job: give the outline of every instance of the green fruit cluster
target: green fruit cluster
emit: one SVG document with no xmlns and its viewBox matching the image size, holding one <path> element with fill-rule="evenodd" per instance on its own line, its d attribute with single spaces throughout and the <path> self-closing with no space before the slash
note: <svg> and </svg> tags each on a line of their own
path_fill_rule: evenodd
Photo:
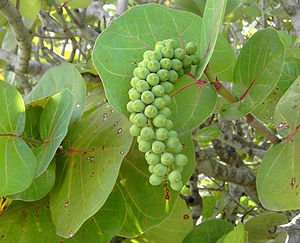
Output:
<svg viewBox="0 0 300 243">
<path fill-rule="evenodd" d="M 196 54 L 197 48 L 196 44 L 192 42 L 187 44 L 185 50 L 179 48 L 176 40 L 170 39 L 159 41 L 155 44 L 155 50 L 151 51 L 149 50 L 144 52 L 143 59 L 133 71 L 134 76 L 130 82 L 132 87 L 128 92 L 130 101 L 127 104 L 127 109 L 131 114 L 129 118 L 133 124 L 130 129 L 131 135 L 137 137 L 139 150 L 145 153 L 145 158 L 149 166 L 149 170 L 152 174 L 148 181 L 153 185 L 159 185 L 169 179 L 171 188 L 177 191 L 181 190 L 183 185 L 181 175 L 184 166 L 188 164 L 188 159 L 186 155 L 180 153 L 182 150 L 182 145 L 179 140 L 177 132 L 173 129 L 173 122 L 171 119 L 171 111 L 168 106 L 171 101 L 169 94 L 173 90 L 174 84 L 180 77 L 191 70 L 191 66 L 199 63 L 200 59 Z"/>
</svg>

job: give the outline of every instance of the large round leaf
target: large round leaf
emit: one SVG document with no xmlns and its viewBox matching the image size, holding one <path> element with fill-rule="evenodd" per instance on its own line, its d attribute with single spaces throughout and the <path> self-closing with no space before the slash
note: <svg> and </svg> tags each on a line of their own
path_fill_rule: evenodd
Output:
<svg viewBox="0 0 300 243">
<path fill-rule="evenodd" d="M 156 41 L 162 40 L 170 38 L 176 39 L 179 43 L 183 42 L 185 44 L 192 41 L 200 45 L 200 37 L 199 33 L 201 28 L 201 18 L 193 14 L 163 7 L 157 4 L 149 4 L 145 5 L 133 7 L 120 17 L 114 20 L 108 28 L 100 35 L 95 44 L 92 57 L 95 66 L 102 79 L 108 99 L 115 108 L 124 115 L 128 116 L 126 105 L 129 100 L 127 91 L 130 89 L 130 81 L 134 68 L 137 67 L 137 63 L 143 59 L 143 53 L 149 49 L 154 48 Z"/>
<path fill-rule="evenodd" d="M 163 185 L 158 186 L 154 186 L 149 183 L 149 178 L 151 174 L 148 170 L 148 165 L 144 157 L 145 153 L 139 152 L 136 145 L 134 145 L 124 160 L 122 164 L 119 176 L 118 183 L 124 195 L 127 205 L 128 212 L 124 226 L 119 234 L 131 238 L 139 235 L 148 229 L 159 224 L 167 218 L 171 213 L 176 202 L 179 192 L 174 191 L 168 186 L 164 187 Z M 189 164 L 183 168 L 182 176 L 183 183 L 186 183 L 192 174 L 194 167 L 194 149 L 190 132 L 185 135 L 180 137 L 180 140 L 185 146 L 182 152 L 188 156 Z M 165 199 L 167 191 L 168 189 L 169 200 Z"/>
<path fill-rule="evenodd" d="M 57 229 L 57 234 L 64 237 L 68 237 L 76 232 L 83 223 L 86 220 L 101 208 L 111 191 L 116 181 L 121 163 L 128 151 L 132 142 L 132 137 L 129 133 L 129 129 L 130 123 L 117 112 L 107 103 L 93 112 L 85 119 L 73 125 L 63 143 L 63 150 L 57 158 L 57 178 L 55 186 L 51 192 L 51 200 L 52 217 Z"/>
</svg>

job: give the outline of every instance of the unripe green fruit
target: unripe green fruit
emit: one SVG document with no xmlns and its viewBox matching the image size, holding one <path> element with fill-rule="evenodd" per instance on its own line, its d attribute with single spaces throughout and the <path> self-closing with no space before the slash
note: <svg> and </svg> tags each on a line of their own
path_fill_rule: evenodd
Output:
<svg viewBox="0 0 300 243">
<path fill-rule="evenodd" d="M 135 100 L 140 99 L 141 95 L 140 92 L 138 92 L 135 88 L 131 88 L 128 92 L 128 93 L 130 100 L 134 101 Z"/>
<path fill-rule="evenodd" d="M 149 179 L 150 184 L 156 186 L 161 184 L 163 180 L 162 177 L 159 176 L 155 174 L 152 174 Z"/>
<path fill-rule="evenodd" d="M 159 141 L 154 141 L 152 144 L 152 150 L 153 152 L 158 154 L 162 153 L 165 149 L 165 144 L 163 142 Z"/>
<path fill-rule="evenodd" d="M 172 189 L 176 191 L 180 191 L 182 189 L 183 185 L 182 181 L 178 181 L 180 182 L 174 182 L 172 183 L 171 181 L 170 185 Z"/>
<path fill-rule="evenodd" d="M 155 133 L 155 136 L 157 140 L 163 141 L 167 139 L 168 139 L 168 130 L 164 128 L 158 128 Z"/>
<path fill-rule="evenodd" d="M 197 49 L 197 47 L 196 43 L 192 42 L 189 42 L 186 46 L 185 48 L 186 52 L 188 55 L 192 55 L 196 53 Z"/>
<path fill-rule="evenodd" d="M 136 85 L 136 87 L 137 91 L 141 93 L 145 91 L 149 90 L 150 87 L 148 83 L 144 80 L 139 80 Z"/>
<path fill-rule="evenodd" d="M 153 105 L 148 105 L 145 109 L 144 113 L 146 117 L 151 118 L 157 117 L 155 116 L 159 113 L 158 112 L 157 108 Z"/>
<path fill-rule="evenodd" d="M 126 104 L 128 105 L 126 106 L 128 111 L 131 113 L 134 111 L 132 106 L 133 102 L 134 101 L 130 101 Z"/>
<path fill-rule="evenodd" d="M 142 112 L 145 108 L 145 104 L 140 100 L 134 100 L 136 101 L 131 101 L 132 103 L 132 110 L 135 112 Z"/>
<path fill-rule="evenodd" d="M 165 95 L 162 97 L 165 103 L 165 105 L 169 105 L 171 102 L 171 97 L 169 95 Z"/>
<path fill-rule="evenodd" d="M 173 127 L 173 122 L 169 119 L 167 119 L 165 127 L 167 130 L 171 130 Z"/>
<path fill-rule="evenodd" d="M 174 57 L 179 60 L 183 60 L 185 56 L 185 51 L 183 49 L 179 48 L 175 49 L 174 53 Z"/>
<path fill-rule="evenodd" d="M 150 127 L 146 127 L 142 128 L 140 133 L 143 138 L 147 140 L 149 140 L 153 139 L 155 134 L 154 130 Z"/>
<path fill-rule="evenodd" d="M 160 79 L 158 75 L 159 74 L 154 73 L 150 73 L 147 77 L 146 79 L 149 85 L 154 86 L 158 84 L 159 83 L 159 79 Z"/>
<path fill-rule="evenodd" d="M 168 133 L 168 137 L 178 137 L 178 133 L 174 130 L 170 130 Z"/>
<path fill-rule="evenodd" d="M 154 173 L 154 169 L 155 165 L 151 165 L 148 167 L 148 171 L 152 174 Z"/>
<path fill-rule="evenodd" d="M 137 126 L 135 124 L 131 126 L 130 129 L 130 134 L 133 136 L 139 136 L 141 131 L 141 128 Z"/>
<path fill-rule="evenodd" d="M 155 165 L 159 163 L 160 161 L 160 155 L 156 154 L 151 151 L 149 151 L 145 154 L 145 158 L 148 164 L 151 165 Z"/>
<path fill-rule="evenodd" d="M 167 152 L 164 152 L 161 156 L 161 163 L 167 166 L 170 166 L 174 161 L 174 157 L 171 153 Z"/>
<path fill-rule="evenodd" d="M 178 146 L 179 142 L 179 139 L 176 137 L 172 137 L 168 138 L 168 139 L 166 143 L 168 148 L 174 149 Z"/>
<path fill-rule="evenodd" d="M 180 167 L 187 165 L 188 161 L 188 159 L 186 155 L 182 154 L 178 154 L 175 156 L 175 160 L 174 160 L 176 165 L 178 166 L 182 166 Z"/>
<path fill-rule="evenodd" d="M 137 113 L 134 112 L 130 114 L 129 119 L 133 124 L 134 118 Z"/>
<path fill-rule="evenodd" d="M 159 176 L 163 176 L 167 174 L 168 170 L 168 168 L 164 165 L 160 163 L 159 162 L 156 166 L 155 164 L 154 170 L 154 174 L 158 175 Z"/>
<path fill-rule="evenodd" d="M 141 136 L 138 136 L 137 139 L 138 144 L 139 143 L 144 140 Z"/>
<path fill-rule="evenodd" d="M 176 49 L 178 46 L 178 44 L 176 40 L 172 39 L 168 39 L 164 41 L 165 46 L 171 49 Z"/>
<path fill-rule="evenodd" d="M 178 77 L 180 77 L 184 75 L 184 69 L 182 68 L 176 73 L 178 73 Z"/>
<path fill-rule="evenodd" d="M 152 51 L 150 50 L 148 50 L 144 52 L 143 57 L 145 59 L 150 59 L 150 58 Z"/>
<path fill-rule="evenodd" d="M 177 80 L 178 80 L 178 73 L 176 71 L 172 70 L 170 70 L 169 73 L 169 81 L 173 83 Z"/>
<path fill-rule="evenodd" d="M 192 72 L 191 71 L 191 66 L 188 67 L 183 69 L 184 73 L 184 74 Z"/>
<path fill-rule="evenodd" d="M 183 147 L 181 143 L 179 143 L 177 147 L 174 149 L 171 150 L 175 153 L 180 153 L 182 151 Z"/>
<path fill-rule="evenodd" d="M 163 115 L 167 118 L 169 118 L 171 115 L 171 111 L 168 107 L 164 107 L 163 109 L 159 111 L 159 114 Z"/>
<path fill-rule="evenodd" d="M 171 82 L 163 82 L 162 81 L 161 86 L 163 86 L 165 90 L 165 93 L 169 93 L 173 90 L 174 86 Z"/>
<path fill-rule="evenodd" d="M 156 116 L 153 120 L 153 122 L 152 120 L 154 126 L 158 128 L 160 128 L 165 127 L 167 119 L 165 116 L 159 114 L 159 115 Z"/>
<path fill-rule="evenodd" d="M 165 94 L 165 90 L 163 86 L 161 85 L 155 85 L 151 90 L 156 97 L 161 97 Z"/>
<path fill-rule="evenodd" d="M 146 78 L 150 72 L 149 71 L 147 68 L 142 67 L 138 67 L 136 68 L 135 68 L 133 72 L 134 76 L 135 76 L 141 79 L 142 80 L 146 79 Z"/>
<path fill-rule="evenodd" d="M 141 96 L 141 99 L 145 104 L 149 104 L 153 102 L 155 98 L 154 94 L 150 91 L 144 91 Z"/>
<path fill-rule="evenodd" d="M 151 144 L 152 146 L 151 142 L 145 140 L 141 140 L 143 141 L 140 141 L 139 146 L 139 150 L 142 152 L 146 152 L 150 150 L 151 150 Z"/>
<path fill-rule="evenodd" d="M 190 56 L 186 55 L 185 56 L 185 57 L 182 62 L 183 64 L 183 68 L 187 68 L 187 67 L 191 66 L 192 62 L 192 58 Z"/>
<path fill-rule="evenodd" d="M 147 119 L 145 115 L 142 113 L 138 113 L 134 118 L 133 123 L 134 121 L 134 124 L 140 127 L 144 127 L 147 123 Z"/>
<path fill-rule="evenodd" d="M 156 50 L 152 51 L 152 52 L 150 56 L 150 59 L 153 60 L 161 61 L 160 60 L 162 59 L 162 55 L 160 51 Z"/>
<path fill-rule="evenodd" d="M 198 65 L 200 62 L 200 57 L 197 55 L 195 54 L 190 56 L 192 60 L 192 65 Z"/>
<path fill-rule="evenodd" d="M 180 60 L 176 59 L 172 59 L 172 69 L 176 71 L 179 71 L 182 67 L 182 62 Z"/>
<path fill-rule="evenodd" d="M 153 105 L 159 110 L 163 109 L 165 106 L 165 104 L 164 99 L 159 97 L 160 98 L 156 98 L 152 104 Z"/>
<path fill-rule="evenodd" d="M 172 67 L 172 63 L 170 59 L 168 58 L 163 58 L 160 62 L 161 68 L 168 70 L 170 70 Z"/>
<path fill-rule="evenodd" d="M 152 60 L 148 62 L 147 67 L 151 72 L 156 72 L 160 70 L 160 63 L 156 60 Z"/>
<path fill-rule="evenodd" d="M 133 77 L 130 82 L 131 86 L 134 88 L 136 88 L 136 84 L 140 79 L 137 77 Z"/>
<path fill-rule="evenodd" d="M 169 181 L 172 183 L 180 182 L 182 178 L 180 172 L 177 170 L 173 170 L 168 176 Z"/>
<path fill-rule="evenodd" d="M 164 43 L 161 41 L 157 41 L 159 42 L 156 42 L 155 46 L 155 50 L 160 51 L 161 51 L 164 46 Z"/>
<path fill-rule="evenodd" d="M 160 81 L 161 81 L 163 82 L 168 80 L 169 78 L 169 71 L 165 69 L 160 69 L 157 73 L 157 74 L 159 77 Z"/>
<path fill-rule="evenodd" d="M 173 49 L 167 47 L 163 47 L 165 48 L 162 48 L 161 52 L 162 52 L 163 57 L 166 58 L 172 59 L 174 54 L 174 53 Z"/>
<path fill-rule="evenodd" d="M 176 170 L 180 173 L 182 173 L 183 169 L 183 167 L 177 166 L 174 162 L 171 166 L 171 170 L 173 171 Z"/>
<path fill-rule="evenodd" d="M 147 67 L 147 65 L 150 60 L 148 59 L 142 59 L 144 60 L 138 63 L 138 67 L 148 68 Z"/>
</svg>

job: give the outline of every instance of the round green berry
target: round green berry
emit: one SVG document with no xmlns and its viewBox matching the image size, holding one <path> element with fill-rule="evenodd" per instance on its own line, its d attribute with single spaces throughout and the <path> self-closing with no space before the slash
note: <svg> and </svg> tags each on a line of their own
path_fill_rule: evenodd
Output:
<svg viewBox="0 0 300 243">
<path fill-rule="evenodd" d="M 169 105 L 171 102 L 171 97 L 169 95 L 165 95 L 162 97 L 165 103 L 165 105 Z"/>
<path fill-rule="evenodd" d="M 160 163 L 159 162 L 156 166 L 155 164 L 154 170 L 154 174 L 158 175 L 159 176 L 165 176 L 167 174 L 168 170 L 168 168 L 164 165 Z"/>
<path fill-rule="evenodd" d="M 182 181 L 178 181 L 180 182 L 171 182 L 170 185 L 172 189 L 176 191 L 180 191 L 182 189 L 183 185 Z"/>
<path fill-rule="evenodd" d="M 160 128 L 165 127 L 167 119 L 165 116 L 159 114 L 159 115 L 156 116 L 153 120 L 153 122 L 152 120 L 154 126 L 158 128 Z"/>
<path fill-rule="evenodd" d="M 137 139 L 138 144 L 139 143 L 144 140 L 141 136 L 138 136 Z"/>
<path fill-rule="evenodd" d="M 171 82 L 163 82 L 162 81 L 161 86 L 163 86 L 165 90 L 165 93 L 169 93 L 173 90 L 174 86 Z"/>
<path fill-rule="evenodd" d="M 157 106 L 152 105 L 148 105 L 145 109 L 144 113 L 146 117 L 151 118 L 153 118 L 157 116 L 158 112 L 158 111 L 156 107 Z"/>
<path fill-rule="evenodd" d="M 133 136 L 139 136 L 141 131 L 141 128 L 134 124 L 134 126 L 133 124 L 130 128 L 130 134 Z"/>
<path fill-rule="evenodd" d="M 152 104 L 153 105 L 159 110 L 163 109 L 165 107 L 165 103 L 163 98 L 159 97 L 160 98 L 156 98 Z"/>
<path fill-rule="evenodd" d="M 172 39 L 168 39 L 164 41 L 165 46 L 171 49 L 176 49 L 178 46 L 178 44 L 176 40 Z"/>
<path fill-rule="evenodd" d="M 164 46 L 164 43 L 162 41 L 158 41 L 155 45 L 155 50 L 160 51 L 161 51 Z"/>
<path fill-rule="evenodd" d="M 176 59 L 172 59 L 172 69 L 176 71 L 179 71 L 182 67 L 182 62 L 180 60 Z"/>
<path fill-rule="evenodd" d="M 182 68 L 176 73 L 178 73 L 178 77 L 180 77 L 184 75 L 184 69 Z"/>
<path fill-rule="evenodd" d="M 173 83 L 178 79 L 178 73 L 174 70 L 170 70 L 169 73 L 169 81 Z"/>
<path fill-rule="evenodd" d="M 164 128 L 158 128 L 155 133 L 155 136 L 157 140 L 163 141 L 167 139 L 168 139 L 168 130 Z"/>
<path fill-rule="evenodd" d="M 182 151 L 183 147 L 181 143 L 179 143 L 177 147 L 171 150 L 175 153 L 180 153 Z"/>
<path fill-rule="evenodd" d="M 136 101 L 132 101 L 131 100 L 132 104 L 131 106 L 133 111 L 136 112 L 142 112 L 145 108 L 145 104 L 140 100 L 134 100 Z"/>
<path fill-rule="evenodd" d="M 171 116 L 171 112 L 170 108 L 166 107 L 163 108 L 163 109 L 159 111 L 159 114 L 163 115 L 167 118 L 169 118 Z"/>
<path fill-rule="evenodd" d="M 133 122 L 134 118 L 136 114 L 135 112 L 134 112 L 130 114 L 129 119 L 133 124 Z"/>
<path fill-rule="evenodd" d="M 188 159 L 186 155 L 182 154 L 178 154 L 175 156 L 175 160 L 174 160 L 176 165 L 178 166 L 182 166 L 180 167 L 187 165 L 188 161 Z"/>
<path fill-rule="evenodd" d="M 144 80 L 139 80 L 136 85 L 136 87 L 137 91 L 141 93 L 145 91 L 149 90 L 150 87 L 148 83 Z"/>
<path fill-rule="evenodd" d="M 159 141 L 154 141 L 152 144 L 152 150 L 153 152 L 158 154 L 162 153 L 165 149 L 165 144 L 163 142 Z"/>
<path fill-rule="evenodd" d="M 174 125 L 172 121 L 169 119 L 167 119 L 165 127 L 167 130 L 171 130 L 172 129 Z"/>
<path fill-rule="evenodd" d="M 140 79 L 137 77 L 133 77 L 130 82 L 131 86 L 134 88 L 136 88 L 136 84 Z"/>
<path fill-rule="evenodd" d="M 131 88 L 128 92 L 128 93 L 130 100 L 134 101 L 135 100 L 140 99 L 141 95 L 140 92 L 138 92 L 135 88 Z"/>
<path fill-rule="evenodd" d="M 134 111 L 133 108 L 132 104 L 133 106 L 133 101 L 129 101 L 127 104 L 127 106 L 126 106 L 128 111 L 131 113 Z"/>
<path fill-rule="evenodd" d="M 133 72 L 134 76 L 135 76 L 143 80 L 143 79 L 147 79 L 146 78 L 150 72 L 149 71 L 147 68 L 142 67 L 138 67 L 136 68 L 135 68 Z"/>
<path fill-rule="evenodd" d="M 174 56 L 176 59 L 183 60 L 185 56 L 185 51 L 183 49 L 179 48 L 177 48 L 176 50 L 175 48 L 174 55 Z"/>
<path fill-rule="evenodd" d="M 154 86 L 158 84 L 159 82 L 159 78 L 158 74 L 154 73 L 150 73 L 147 77 L 146 79 L 149 85 Z"/>
<path fill-rule="evenodd" d="M 191 66 L 188 67 L 183 69 L 184 74 L 192 72 L 191 71 Z"/>
<path fill-rule="evenodd" d="M 147 119 L 145 115 L 142 113 L 138 113 L 134 118 L 133 123 L 134 121 L 134 124 L 140 127 L 144 127 L 147 123 Z"/>
<path fill-rule="evenodd" d="M 182 173 L 183 169 L 183 167 L 179 166 L 177 166 L 174 162 L 171 166 L 171 170 L 173 171 L 176 170 L 180 173 Z"/>
<path fill-rule="evenodd" d="M 200 57 L 198 55 L 195 54 L 190 56 L 192 59 L 192 65 L 198 65 L 200 62 Z"/>
<path fill-rule="evenodd" d="M 145 140 L 141 140 L 143 141 L 140 141 L 139 146 L 139 150 L 142 152 L 146 152 L 150 150 L 151 150 L 151 144 L 152 146 L 151 142 Z"/>
<path fill-rule="evenodd" d="M 146 59 L 150 59 L 150 58 L 152 51 L 150 50 L 148 50 L 143 53 L 143 58 Z"/>
<path fill-rule="evenodd" d="M 160 69 L 157 73 L 158 76 L 160 80 L 161 81 L 163 82 L 168 80 L 169 78 L 169 71 L 165 69 Z"/>
<path fill-rule="evenodd" d="M 161 97 L 165 94 L 165 90 L 163 86 L 161 85 L 155 85 L 151 90 L 156 97 Z"/>
<path fill-rule="evenodd" d="M 196 53 L 197 49 L 197 47 L 196 43 L 192 42 L 189 42 L 186 46 L 185 48 L 186 52 L 188 55 L 192 55 Z"/>
<path fill-rule="evenodd" d="M 151 72 L 156 72 L 160 70 L 160 63 L 156 60 L 152 60 L 148 62 L 147 67 Z"/>
<path fill-rule="evenodd" d="M 186 55 L 185 56 L 185 57 L 182 62 L 183 64 L 183 68 L 187 68 L 187 67 L 191 66 L 192 62 L 192 58 L 190 56 Z"/>
<path fill-rule="evenodd" d="M 180 172 L 177 170 L 173 170 L 168 176 L 169 181 L 172 183 L 180 182 L 182 178 Z"/>
<path fill-rule="evenodd" d="M 141 135 L 144 139 L 149 140 L 153 139 L 155 134 L 154 130 L 150 127 L 143 127 L 140 132 Z"/>
<path fill-rule="evenodd" d="M 174 53 L 173 49 L 167 47 L 163 47 L 161 51 L 164 58 L 169 58 L 169 59 L 173 58 Z"/>
<path fill-rule="evenodd" d="M 150 91 L 144 91 L 141 96 L 141 99 L 145 104 L 149 104 L 153 102 L 155 98 L 154 94 Z"/>
<path fill-rule="evenodd" d="M 160 161 L 160 155 L 156 154 L 151 151 L 147 151 L 149 152 L 146 152 L 145 157 L 146 160 L 149 165 L 155 165 L 159 163 Z"/>
<path fill-rule="evenodd" d="M 168 137 L 178 137 L 178 133 L 174 130 L 170 130 L 168 133 Z"/>
<path fill-rule="evenodd" d="M 138 67 L 148 68 L 147 67 L 147 65 L 150 60 L 148 59 L 142 59 L 144 60 L 138 63 Z"/>
<path fill-rule="evenodd" d="M 178 146 L 179 142 L 179 139 L 176 137 L 172 137 L 168 138 L 168 139 L 166 143 L 168 148 L 174 149 Z"/>
<path fill-rule="evenodd" d="M 161 163 L 167 166 L 170 166 L 174 161 L 174 157 L 171 153 L 167 152 L 164 152 L 161 156 Z"/>
<path fill-rule="evenodd" d="M 148 171 L 153 174 L 154 173 L 154 169 L 155 165 L 151 165 L 148 167 Z"/>
<path fill-rule="evenodd" d="M 151 185 L 156 186 L 161 184 L 163 180 L 162 177 L 156 174 L 152 174 L 149 178 L 149 181 Z"/>
<path fill-rule="evenodd" d="M 160 60 L 162 59 L 162 55 L 160 51 L 156 50 L 152 51 L 152 52 L 150 56 L 150 59 L 153 60 L 161 61 Z"/>
<path fill-rule="evenodd" d="M 172 67 L 172 63 L 170 59 L 168 58 L 163 58 L 160 62 L 161 68 L 163 69 L 170 70 Z"/>
</svg>

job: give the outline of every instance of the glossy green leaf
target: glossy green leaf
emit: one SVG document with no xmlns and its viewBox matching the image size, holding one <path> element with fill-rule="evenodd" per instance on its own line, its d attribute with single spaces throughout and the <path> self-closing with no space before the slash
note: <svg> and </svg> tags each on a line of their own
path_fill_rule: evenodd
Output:
<svg viewBox="0 0 300 243">
<path fill-rule="evenodd" d="M 282 74 L 278 82 L 278 86 L 284 94 L 287 90 L 297 78 L 300 74 L 300 59 L 293 57 L 289 57 L 287 58 L 286 58 L 283 65 Z"/>
<path fill-rule="evenodd" d="M 252 36 L 242 49 L 236 64 L 234 73 L 233 92 L 239 101 L 232 104 L 223 106 L 220 112 L 223 117 L 230 120 L 238 119 L 250 112 L 258 106 L 273 89 L 280 77 L 284 58 L 284 46 L 275 30 L 271 29 L 266 29 L 257 32 Z"/>
<path fill-rule="evenodd" d="M 87 92 L 86 100 L 84 110 L 84 117 L 87 112 L 88 114 L 102 104 L 106 103 L 105 98 L 105 93 L 102 85 L 96 88 L 91 90 L 92 91 Z"/>
<path fill-rule="evenodd" d="M 22 15 L 26 17 L 26 18 L 33 19 L 37 16 L 40 10 L 41 6 L 41 0 L 32 0 L 28 1 L 19 1 L 19 9 L 18 9 Z M 11 2 L 15 5 L 16 5 L 16 0 L 12 0 Z"/>
<path fill-rule="evenodd" d="M 116 181 L 121 163 L 128 151 L 132 142 L 132 137 L 129 133 L 130 123 L 112 108 L 110 104 L 106 104 L 93 112 L 85 119 L 75 123 L 70 129 L 68 134 L 63 143 L 64 150 L 58 154 L 57 161 L 57 177 L 55 186 L 51 192 L 51 200 L 52 217 L 57 229 L 57 234 L 67 238 L 71 232 L 76 233 L 79 228 L 83 223 L 86 220 L 101 208 L 111 191 Z"/>
<path fill-rule="evenodd" d="M 205 218 L 210 218 L 212 216 L 215 209 L 216 200 L 215 199 L 213 196 L 206 196 L 208 197 L 203 197 L 203 207 L 202 216 Z"/>
<path fill-rule="evenodd" d="M 74 8 L 85 8 L 89 5 L 90 1 L 91 0 L 71 0 L 66 2 L 65 0 L 57 0 L 55 1 L 59 4 L 64 4 L 65 2 L 67 6 Z"/>
<path fill-rule="evenodd" d="M 25 102 L 27 104 L 45 97 L 53 95 L 65 89 L 69 89 L 69 91 L 73 94 L 75 99 L 71 121 L 79 119 L 83 111 L 84 106 L 85 102 L 86 90 L 85 83 L 82 77 L 76 68 L 71 64 L 63 64 L 58 66 L 48 69 L 39 81 L 38 83 L 29 95 L 26 97 Z"/>
<path fill-rule="evenodd" d="M 42 112 L 42 108 L 40 107 L 33 107 L 29 109 L 26 109 L 26 115 L 25 126 L 22 136 L 24 136 L 28 138 L 35 139 L 41 141 L 39 129 L 39 125 L 40 117 Z M 36 147 L 37 145 L 32 144 L 28 144 L 32 147 Z"/>
<path fill-rule="evenodd" d="M 174 0 L 174 3 L 177 8 L 187 11 L 191 12 L 200 16 L 203 16 L 204 8 L 205 8 L 206 0 L 196 0 L 192 1 L 180 0 Z"/>
<path fill-rule="evenodd" d="M 147 231 L 143 234 L 131 240 L 129 239 L 124 241 L 124 243 L 128 242 L 137 243 L 135 242 L 146 243 L 181 243 L 186 234 L 191 230 L 193 226 L 193 222 L 191 217 L 190 212 L 186 205 L 185 201 L 180 198 L 178 198 L 175 205 L 172 213 L 164 222 L 157 226 Z"/>
<path fill-rule="evenodd" d="M 53 186 L 55 181 L 55 159 L 54 159 L 49 166 L 40 176 L 35 178 L 32 182 L 31 184 L 26 190 L 16 194 L 11 195 L 7 195 L 8 198 L 16 200 L 28 201 L 34 201 L 39 200 L 45 196 L 46 196 Z"/>
<path fill-rule="evenodd" d="M 245 231 L 244 227 L 242 223 L 238 223 L 238 225 L 231 231 L 224 236 L 223 235 L 222 239 L 218 240 L 217 243 L 231 243 L 235 242 L 242 243 L 246 243 L 249 241 L 245 241 Z"/>
<path fill-rule="evenodd" d="M 283 213 L 271 212 L 263 212 L 254 217 L 247 221 L 245 225 L 245 229 L 248 233 L 249 241 L 252 242 L 266 242 L 271 239 L 273 239 L 274 240 L 272 242 L 276 243 L 280 243 L 285 242 L 286 237 L 288 232 L 284 232 L 272 234 L 269 233 L 270 228 L 275 225 L 280 225 L 288 223 L 288 219 L 287 218 Z"/>
<path fill-rule="evenodd" d="M 67 134 L 69 122 L 71 117 L 74 101 L 74 96 L 67 89 L 57 94 L 52 96 L 51 98 L 45 106 L 42 112 L 40 117 L 39 130 L 41 139 L 43 142 L 40 146 L 36 147 L 33 151 L 37 159 L 39 164 L 36 172 L 36 176 L 40 176 L 47 168 L 49 164 L 54 156 L 58 147 L 63 139 Z"/>
<path fill-rule="evenodd" d="M 211 84 L 207 83 L 202 83 L 200 84 L 193 85 L 185 89 L 172 97 L 172 101 L 169 106 L 171 110 L 172 114 L 171 119 L 174 123 L 174 128 L 177 132 L 182 133 L 189 131 L 197 126 L 206 120 L 213 110 L 215 106 L 216 98 L 216 93 L 215 89 Z M 185 75 L 174 85 L 174 89 L 173 94 L 194 82 L 192 78 L 186 75 Z"/>
<path fill-rule="evenodd" d="M 204 12 L 203 17 L 203 24 L 201 29 L 200 42 L 200 55 L 201 61 L 196 70 L 195 76 L 197 81 L 201 77 L 203 72 L 207 65 L 214 51 L 215 46 L 218 36 L 220 28 L 222 24 L 225 11 L 227 2 L 227 0 L 211 0 L 206 3 Z"/>
<path fill-rule="evenodd" d="M 32 182 L 37 164 L 36 158 L 34 156 L 29 147 L 18 135 L 20 135 L 24 129 L 25 119 L 25 107 L 20 93 L 12 86 L 0 80 L 0 108 L 1 112 L 0 121 L 0 195 L 13 194 L 25 190 Z"/>
<path fill-rule="evenodd" d="M 212 126 L 208 126 L 208 127 L 203 128 L 194 135 L 194 141 L 195 139 L 198 143 L 205 144 L 209 142 L 214 139 L 215 139 L 219 136 L 221 132 L 219 128 L 217 127 Z"/>
<path fill-rule="evenodd" d="M 260 8 L 256 6 L 252 5 L 250 6 L 244 6 L 243 11 L 244 14 L 252 18 L 256 18 L 260 16 L 261 16 L 262 13 Z"/>
<path fill-rule="evenodd" d="M 222 220 L 210 220 L 202 223 L 197 226 L 184 238 L 183 243 L 214 243 L 225 234 L 233 230 L 233 225 L 230 223 L 226 221 Z"/>
<path fill-rule="evenodd" d="M 168 186 L 164 187 L 163 185 L 158 186 L 154 186 L 149 183 L 149 178 L 151 174 L 148 170 L 148 165 L 144 157 L 144 153 L 138 151 L 136 144 L 128 154 L 122 164 L 118 179 L 118 183 L 124 195 L 127 205 L 128 214 L 124 225 L 119 234 L 126 237 L 136 237 L 152 227 L 161 223 L 170 215 L 175 205 L 179 192 L 174 191 Z M 194 167 L 194 150 L 190 132 L 180 138 L 180 140 L 185 146 L 181 152 L 188 156 L 189 164 L 183 168 L 182 179 L 183 183 L 186 183 L 192 174 Z M 165 199 L 167 191 L 168 189 L 169 200 Z"/>
<path fill-rule="evenodd" d="M 92 57 L 95 67 L 100 75 L 103 82 L 106 94 L 108 99 L 116 110 L 127 116 L 129 114 L 125 106 L 129 102 L 128 91 L 131 87 L 130 80 L 133 74 L 133 70 L 137 65 L 136 63 L 143 59 L 143 53 L 150 48 L 154 48 L 156 41 L 172 38 L 177 40 L 180 44 L 182 38 L 184 45 L 191 41 L 195 42 L 199 47 L 200 43 L 200 38 L 199 34 L 201 26 L 201 18 L 193 14 L 168 8 L 163 7 L 157 4 L 147 4 L 145 5 L 137 6 L 130 9 L 120 17 L 112 21 L 108 28 L 100 35 L 95 44 Z"/>
</svg>

